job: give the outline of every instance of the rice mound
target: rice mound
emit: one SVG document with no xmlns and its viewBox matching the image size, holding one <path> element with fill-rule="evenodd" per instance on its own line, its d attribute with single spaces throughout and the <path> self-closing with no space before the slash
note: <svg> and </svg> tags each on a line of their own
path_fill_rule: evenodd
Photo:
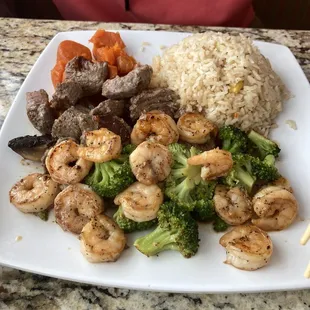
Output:
<svg viewBox="0 0 310 310">
<path fill-rule="evenodd" d="M 214 122 L 219 126 L 226 125 L 234 125 L 246 131 L 253 129 L 267 135 L 275 118 L 282 109 L 283 101 L 289 97 L 285 86 L 272 68 L 269 62 L 252 43 L 253 42 L 242 35 L 234 36 L 226 34 L 210 32 L 199 34 L 194 34 L 165 50 L 162 57 L 156 56 L 153 60 L 153 67 L 154 73 L 150 87 L 168 87 L 179 93 L 181 112 L 202 112 L 210 120 Z M 232 91 L 239 81 L 243 86 L 241 90 Z"/>
</svg>

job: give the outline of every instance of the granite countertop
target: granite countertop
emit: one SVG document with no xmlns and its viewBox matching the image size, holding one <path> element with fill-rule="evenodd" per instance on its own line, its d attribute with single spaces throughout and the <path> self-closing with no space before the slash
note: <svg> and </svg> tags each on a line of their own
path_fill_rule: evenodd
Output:
<svg viewBox="0 0 310 310">
<path fill-rule="evenodd" d="M 292 292 L 286 292 L 251 294 L 238 294 L 224 295 L 156 293 L 112 288 L 98 287 L 64 281 L 0 267 L 0 309 L 140 309 L 153 309 L 157 310 L 172 309 L 268 309 L 310 309 L 310 290 Z M 255 29 L 217 28 L 159 25 L 133 24 L 112 24 L 89 22 L 6 19 L 0 18 L 0 127 L 21 85 L 37 58 L 55 34 L 61 31 L 86 30 L 94 30 L 100 27 L 108 29 L 157 30 L 199 32 L 209 29 L 217 31 L 229 31 L 233 33 L 241 33 L 254 39 L 283 44 L 290 48 L 298 60 L 309 80 L 310 80 L 310 31 L 294 31 Z"/>
</svg>

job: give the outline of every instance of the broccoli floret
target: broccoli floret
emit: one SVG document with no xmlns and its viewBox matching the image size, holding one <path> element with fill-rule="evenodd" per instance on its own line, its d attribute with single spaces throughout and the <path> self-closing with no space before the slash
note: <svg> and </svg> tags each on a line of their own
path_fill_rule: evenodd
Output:
<svg viewBox="0 0 310 310">
<path fill-rule="evenodd" d="M 120 206 L 117 211 L 113 216 L 113 217 L 115 221 L 122 230 L 126 233 L 130 233 L 132 232 L 146 230 L 151 228 L 157 224 L 157 219 L 152 220 L 143 222 L 136 222 L 130 219 L 129 219 L 124 215 L 122 207 Z"/>
<path fill-rule="evenodd" d="M 254 144 L 257 149 L 259 156 L 262 160 L 268 155 L 273 155 L 275 158 L 278 157 L 281 150 L 277 144 L 273 141 L 266 138 L 253 130 L 252 129 L 248 135 L 248 137 L 253 144 Z"/>
<path fill-rule="evenodd" d="M 234 165 L 232 169 L 227 176 L 223 178 L 225 184 L 229 185 L 230 187 L 239 186 L 243 187 L 250 193 L 252 190 L 254 183 L 258 180 L 269 182 L 275 180 L 280 177 L 277 169 L 274 165 L 274 158 L 267 157 L 265 161 L 261 161 L 260 159 L 247 154 L 238 154 L 233 156 Z"/>
<path fill-rule="evenodd" d="M 160 208 L 158 215 L 158 225 L 155 230 L 145 236 L 139 238 L 135 241 L 134 245 L 139 251 L 148 256 L 153 256 L 165 250 L 175 250 L 180 252 L 185 258 L 189 258 L 193 256 L 197 253 L 199 245 L 198 224 L 191 216 L 189 212 L 180 207 L 175 202 L 165 202 Z"/>
<path fill-rule="evenodd" d="M 279 172 L 275 166 L 275 157 L 272 155 L 267 155 L 265 159 L 262 161 L 257 158 L 253 159 L 252 162 L 252 170 L 256 177 L 259 179 L 263 181 L 270 182 L 275 180 L 279 178 L 280 176 Z"/>
<path fill-rule="evenodd" d="M 187 164 L 187 159 L 202 152 L 193 147 L 190 148 L 190 149 L 183 145 L 176 143 L 169 145 L 169 149 L 172 154 L 173 160 L 173 164 L 171 172 L 165 183 L 165 195 L 178 204 L 189 210 L 194 210 L 194 203 L 195 199 L 193 193 L 194 187 L 201 182 L 201 175 L 200 177 L 201 170 L 200 166 L 193 166 Z"/>
<path fill-rule="evenodd" d="M 214 218 L 215 214 L 214 204 L 213 199 L 215 188 L 217 183 L 215 182 L 207 182 L 203 181 L 198 185 L 196 186 L 194 191 L 195 205 L 194 209 L 192 213 L 193 218 L 199 221 L 208 221 Z"/>
<path fill-rule="evenodd" d="M 231 187 L 239 186 L 243 187 L 249 192 L 251 192 L 254 184 L 255 183 L 257 178 L 256 177 L 253 173 L 252 170 L 252 161 L 254 157 L 244 154 L 236 154 L 238 155 L 233 155 L 233 159 L 234 163 L 233 167 L 226 177 L 223 178 L 225 184 L 226 184 Z"/>
<path fill-rule="evenodd" d="M 198 200 L 200 201 L 196 201 L 194 211 L 193 209 L 192 215 L 195 220 L 200 221 L 208 221 L 212 220 L 215 214 L 214 204 L 213 200 Z"/>
<path fill-rule="evenodd" d="M 233 154 L 242 153 L 246 152 L 248 144 L 248 138 L 245 132 L 244 132 L 238 128 L 231 125 L 227 126 L 225 126 L 220 128 L 219 133 L 219 137 L 222 143 L 222 149 L 226 150 L 232 153 Z"/>
<path fill-rule="evenodd" d="M 129 155 L 135 150 L 137 146 L 132 144 L 129 144 L 125 146 L 124 147 L 122 151 L 122 154 L 127 154 Z"/>
<path fill-rule="evenodd" d="M 129 156 L 124 154 L 118 158 L 107 162 L 101 163 L 95 163 L 95 166 L 91 173 L 86 177 L 84 182 L 88 185 L 99 195 L 103 197 L 113 197 L 126 188 L 135 181 L 129 162 Z"/>
<path fill-rule="evenodd" d="M 213 222 L 213 229 L 217 232 L 221 232 L 226 231 L 229 226 L 229 224 L 227 224 L 224 220 L 223 221 L 220 217 L 216 216 Z"/>
</svg>

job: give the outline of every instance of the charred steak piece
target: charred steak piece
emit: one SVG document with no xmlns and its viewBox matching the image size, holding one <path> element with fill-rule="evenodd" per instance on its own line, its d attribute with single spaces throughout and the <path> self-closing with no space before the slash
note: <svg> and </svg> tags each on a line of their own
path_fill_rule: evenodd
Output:
<svg viewBox="0 0 310 310">
<path fill-rule="evenodd" d="M 105 116 L 109 115 L 122 116 L 124 112 L 125 102 L 124 100 L 115 100 L 109 99 L 102 102 L 96 107 L 90 111 L 90 114 L 96 116 L 94 115 L 101 116 Z"/>
<path fill-rule="evenodd" d="M 126 75 L 127 76 L 121 77 L 117 76 L 113 79 L 108 80 L 103 83 L 102 91 L 102 95 L 110 99 L 124 99 L 129 98 L 137 94 L 141 91 L 147 88 L 150 82 L 153 71 L 151 66 L 146 65 L 137 67 Z"/>
<path fill-rule="evenodd" d="M 77 56 L 67 63 L 65 70 L 65 81 L 69 80 L 78 83 L 81 87 L 83 91 L 83 96 L 88 96 L 100 93 L 102 86 L 104 82 L 108 77 L 108 64 L 105 62 L 100 62 L 94 63 L 88 60 L 81 56 Z"/>
<path fill-rule="evenodd" d="M 142 114 L 154 110 L 159 110 L 170 116 L 174 118 L 176 113 L 179 109 L 178 98 L 177 94 L 172 90 L 168 88 L 156 88 L 144 90 L 140 93 L 130 99 L 130 116 L 132 121 L 136 121 Z"/>
<path fill-rule="evenodd" d="M 123 119 L 115 115 L 107 115 L 105 116 L 94 116 L 93 118 L 98 122 L 99 126 L 99 128 L 106 128 L 116 134 L 120 136 L 121 138 L 122 145 L 126 145 L 130 142 L 130 138 L 131 128 Z"/>
<path fill-rule="evenodd" d="M 27 136 L 18 137 L 13 139 L 8 142 L 8 146 L 15 152 L 20 155 L 25 159 L 35 161 L 40 161 L 44 154 L 46 150 L 56 143 L 56 139 L 53 139 L 51 135 L 44 135 L 40 136 L 34 135 L 35 136 L 25 135 Z"/>
<path fill-rule="evenodd" d="M 79 99 L 76 105 L 84 106 L 90 110 L 91 110 L 98 106 L 101 102 L 106 100 L 106 98 L 101 95 L 101 93 L 98 94 L 90 96 L 82 97 L 84 98 Z"/>
<path fill-rule="evenodd" d="M 59 118 L 55 120 L 52 130 L 52 136 L 59 138 L 71 138 L 75 139 L 79 141 L 81 136 L 84 131 L 89 131 L 94 130 L 98 128 L 97 124 L 92 118 L 89 114 L 89 110 L 84 107 L 76 106 L 77 107 L 72 107 L 66 110 Z"/>
<path fill-rule="evenodd" d="M 51 102 L 51 106 L 56 109 L 59 110 L 65 110 L 72 106 L 74 106 L 77 102 L 83 95 L 83 91 L 80 85 L 77 83 L 73 81 L 65 81 L 65 82 L 58 84 L 52 98 Z"/>
<path fill-rule="evenodd" d="M 48 95 L 45 90 L 41 89 L 41 90 L 26 93 L 26 98 L 27 106 L 26 104 L 27 115 L 33 126 L 43 134 L 47 134 L 51 132 L 55 117 L 54 112 L 51 108 L 49 104 Z"/>
</svg>

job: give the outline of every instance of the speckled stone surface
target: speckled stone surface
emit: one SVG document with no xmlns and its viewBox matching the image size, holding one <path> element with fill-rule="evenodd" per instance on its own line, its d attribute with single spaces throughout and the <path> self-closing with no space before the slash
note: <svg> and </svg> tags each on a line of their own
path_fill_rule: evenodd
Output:
<svg viewBox="0 0 310 310">
<path fill-rule="evenodd" d="M 258 294 L 207 295 L 162 293 L 136 291 L 120 289 L 99 287 L 74 283 L 50 278 L 0 267 L 0 309 L 119 309 L 141 309 L 168 310 L 176 309 L 180 310 L 201 309 L 247 309 L 251 310 L 270 309 L 290 309 L 294 310 L 310 308 L 310 290 L 291 292 L 264 293 Z M 288 46 L 296 57 L 310 81 L 310 31 L 288 31 L 282 30 L 213 28 L 182 26 L 127 24 L 110 24 L 91 22 L 86 22 L 4 19 L 0 19 L 0 128 L 16 94 L 35 61 L 54 35 L 61 31 L 86 30 L 94 30 L 98 28 L 143 30 L 201 32 L 209 30 L 230 32 L 234 34 L 241 32 L 245 35 L 257 40 L 279 43 Z"/>
</svg>

